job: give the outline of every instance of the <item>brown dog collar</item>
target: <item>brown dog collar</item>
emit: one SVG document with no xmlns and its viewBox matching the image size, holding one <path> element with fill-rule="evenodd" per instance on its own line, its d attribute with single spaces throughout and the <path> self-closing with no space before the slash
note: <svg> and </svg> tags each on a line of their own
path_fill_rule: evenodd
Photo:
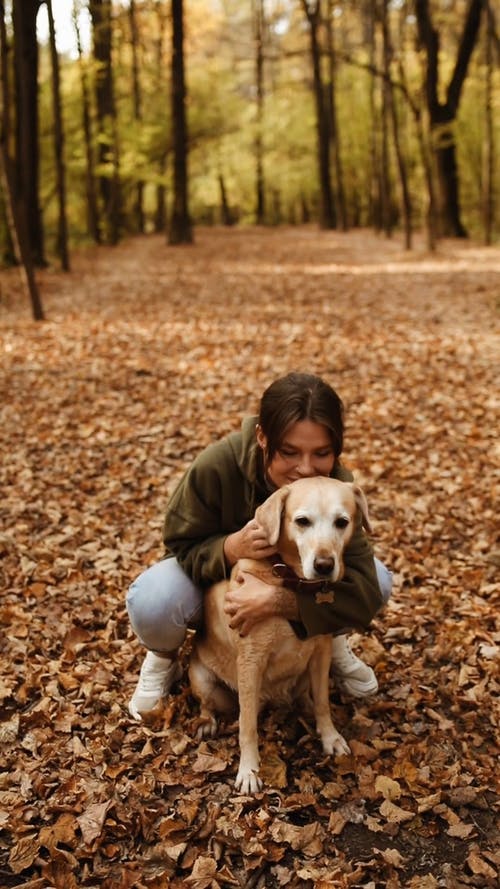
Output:
<svg viewBox="0 0 500 889">
<path fill-rule="evenodd" d="M 286 586 L 294 592 L 305 592 L 313 594 L 324 593 L 332 594 L 335 585 L 329 580 L 310 580 L 299 576 L 292 568 L 282 561 L 279 555 L 276 560 L 273 564 L 272 571 L 274 576 L 278 577 L 284 581 Z"/>
</svg>

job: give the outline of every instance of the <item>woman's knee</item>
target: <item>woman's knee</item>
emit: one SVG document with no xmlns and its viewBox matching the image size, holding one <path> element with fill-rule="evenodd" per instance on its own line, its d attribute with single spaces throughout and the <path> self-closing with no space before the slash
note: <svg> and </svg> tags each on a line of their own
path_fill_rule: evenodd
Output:
<svg viewBox="0 0 500 889">
<path fill-rule="evenodd" d="M 383 598 L 384 604 L 388 601 L 392 593 L 393 579 L 392 572 L 379 560 L 375 557 L 375 565 L 379 587 Z"/>
<path fill-rule="evenodd" d="M 202 611 L 202 594 L 184 573 L 175 559 L 169 558 L 156 563 L 146 570 L 131 584 L 127 596 L 127 608 L 132 627 L 140 640 L 148 649 L 160 652 L 170 652 L 180 647 L 185 637 L 187 625 L 201 619 Z"/>
</svg>

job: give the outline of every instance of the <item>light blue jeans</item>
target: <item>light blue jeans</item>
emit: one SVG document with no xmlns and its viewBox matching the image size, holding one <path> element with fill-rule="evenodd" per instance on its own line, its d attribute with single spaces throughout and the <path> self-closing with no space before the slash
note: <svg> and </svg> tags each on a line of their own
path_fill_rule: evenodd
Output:
<svg viewBox="0 0 500 889">
<path fill-rule="evenodd" d="M 203 616 L 203 594 L 183 571 L 175 558 L 167 558 L 154 564 L 143 572 L 132 584 L 127 595 L 127 608 L 132 627 L 140 640 L 147 649 L 163 653 L 172 652 L 178 649 L 184 640 L 188 626 L 195 626 L 201 623 Z M 384 603 L 389 599 L 392 589 L 392 574 L 383 563 L 375 559 L 377 576 Z"/>
</svg>

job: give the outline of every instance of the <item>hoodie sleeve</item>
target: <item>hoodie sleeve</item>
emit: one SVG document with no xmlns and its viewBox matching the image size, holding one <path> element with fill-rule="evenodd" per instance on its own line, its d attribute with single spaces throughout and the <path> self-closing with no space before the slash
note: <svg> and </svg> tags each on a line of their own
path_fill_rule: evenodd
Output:
<svg viewBox="0 0 500 889">
<path fill-rule="evenodd" d="M 334 585 L 332 601 L 316 601 L 316 596 L 306 593 L 298 593 L 297 598 L 301 623 L 293 625 L 296 633 L 302 638 L 322 634 L 333 634 L 345 629 L 366 629 L 383 604 L 383 600 L 378 583 L 372 548 L 362 528 L 361 516 L 358 516 L 355 532 L 344 554 L 345 573 L 343 579 Z"/>
<path fill-rule="evenodd" d="M 228 572 L 223 550 L 224 541 L 227 534 L 241 526 L 241 517 L 232 515 L 227 492 L 241 504 L 242 498 L 238 489 L 242 486 L 241 478 L 227 443 L 223 441 L 209 446 L 197 457 L 176 488 L 168 504 L 164 521 L 163 538 L 167 551 L 175 556 L 185 573 L 201 588 L 224 578 Z"/>
</svg>

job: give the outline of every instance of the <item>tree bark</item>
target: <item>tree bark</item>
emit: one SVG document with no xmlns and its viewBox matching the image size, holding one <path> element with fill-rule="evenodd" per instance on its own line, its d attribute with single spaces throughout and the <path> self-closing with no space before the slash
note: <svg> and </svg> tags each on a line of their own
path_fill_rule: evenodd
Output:
<svg viewBox="0 0 500 889">
<path fill-rule="evenodd" d="M 16 153 L 17 162 L 13 184 L 18 212 L 22 218 L 22 225 L 26 232 L 28 249 L 35 265 L 45 266 L 43 229 L 39 199 L 39 128 L 38 105 L 38 47 L 36 31 L 36 20 L 41 0 L 14 0 L 12 7 L 12 16 L 14 28 L 14 51 L 15 89 L 17 104 Z"/>
<path fill-rule="evenodd" d="M 381 155 L 380 159 L 381 207 L 381 217 L 383 230 L 388 238 L 392 235 L 393 222 L 392 217 L 392 193 L 390 167 L 389 129 L 390 125 L 390 60 L 389 47 L 387 39 L 387 0 L 381 0 L 379 11 L 379 19 L 382 29 L 382 69 L 384 75 L 381 80 L 381 105 L 382 109 L 381 122 Z"/>
<path fill-rule="evenodd" d="M 61 102 L 59 59 L 57 51 L 55 29 L 52 5 L 52 0 L 46 0 L 49 25 L 49 35 L 52 71 L 52 87 L 54 126 L 54 147 L 58 204 L 58 221 L 57 250 L 64 271 L 69 271 L 70 267 L 68 243 L 68 232 L 66 208 L 66 185 L 64 151 L 64 130 L 62 117 Z"/>
<path fill-rule="evenodd" d="M 336 217 L 342 231 L 348 231 L 348 221 L 345 194 L 343 169 L 340 146 L 340 137 L 337 114 L 336 79 L 337 60 L 336 56 L 332 0 L 328 0 L 327 23 L 329 70 L 328 95 L 328 101 L 330 122 L 329 126 L 330 132 L 331 149 L 333 153 L 335 176 L 335 186 L 334 197 L 336 204 Z"/>
<path fill-rule="evenodd" d="M 139 74 L 139 60 L 138 56 L 139 36 L 139 31 L 137 25 L 137 13 L 135 0 L 130 0 L 129 11 L 129 17 L 131 37 L 132 57 L 132 80 L 133 94 L 134 116 L 136 122 L 140 126 L 142 122 L 142 102 L 140 81 Z M 138 181 L 136 185 L 136 194 L 134 208 L 134 213 L 138 231 L 143 234 L 145 230 L 145 222 L 143 200 L 144 202 L 144 181 Z"/>
<path fill-rule="evenodd" d="M 440 233 L 445 236 L 467 237 L 467 232 L 462 223 L 461 218 L 459 198 L 459 186 L 454 125 L 457 114 L 462 90 L 471 56 L 477 40 L 482 12 L 486 0 L 470 0 L 453 72 L 447 87 L 444 102 L 439 99 L 439 60 L 440 40 L 438 31 L 433 25 L 429 8 L 429 0 L 415 0 L 415 8 L 420 42 L 425 51 L 426 59 L 425 85 L 426 101 L 430 122 L 432 142 L 438 179 L 440 200 L 439 211 Z"/>
<path fill-rule="evenodd" d="M 2 111 L 0 117 L 0 141 L 4 147 L 5 161 L 5 168 L 10 161 L 8 154 L 10 150 L 10 136 L 11 132 L 10 119 L 11 92 L 9 75 L 10 69 L 9 57 L 11 50 L 8 40 L 5 22 L 5 5 L 4 0 L 0 0 L 0 64 L 1 92 L 0 99 Z M 15 242 L 15 237 L 12 232 L 13 226 L 11 208 L 11 200 L 7 184 L 7 177 L 4 176 L 1 210 L 2 214 L 3 229 L 2 233 L 1 260 L 5 265 L 15 265 L 19 259 L 19 254 L 16 255 Z"/>
<path fill-rule="evenodd" d="M 87 225 L 89 234 L 96 244 L 101 244 L 101 235 L 95 173 L 90 90 L 88 82 L 86 66 L 82 50 L 80 33 L 77 16 L 76 2 L 73 11 L 73 20 L 77 44 L 78 58 L 82 98 L 82 122 L 85 148 L 86 168 Z"/>
<path fill-rule="evenodd" d="M 90 0 L 89 7 L 92 21 L 94 58 L 97 65 L 96 94 L 96 103 L 100 137 L 98 157 L 100 166 L 107 170 L 99 177 L 99 185 L 106 223 L 106 240 L 111 244 L 117 244 L 120 236 L 121 204 L 117 126 L 113 82 L 112 55 L 112 24 L 111 17 L 112 5 L 111 0 Z"/>
<path fill-rule="evenodd" d="M 369 89 L 369 104 L 371 121 L 370 134 L 370 148 L 371 166 L 369 183 L 370 221 L 376 232 L 380 232 L 383 226 L 382 214 L 381 210 L 382 198 L 381 194 L 382 188 L 380 177 L 381 163 L 379 145 L 379 124 L 376 104 L 377 68 L 376 39 L 376 8 L 373 0 L 368 0 L 363 10 L 366 17 L 366 28 L 369 51 L 369 70 L 370 74 Z"/>
<path fill-rule="evenodd" d="M 173 142 L 174 152 L 174 188 L 172 212 L 169 227 L 168 240 L 169 244 L 174 245 L 185 243 L 192 243 L 193 237 L 188 205 L 188 144 L 186 110 L 186 94 L 184 64 L 184 39 L 183 0 L 172 0 L 172 21 L 173 25 L 172 40 L 172 82 L 171 87 Z"/>
<path fill-rule="evenodd" d="M 166 142 L 160 155 L 158 166 L 159 181 L 156 187 L 156 203 L 154 219 L 155 232 L 165 232 L 167 224 L 166 203 L 166 189 L 165 180 L 167 167 L 168 153 L 168 147 Z M 165 90 L 163 74 L 165 67 L 164 48 L 167 17 L 165 8 L 162 0 L 156 0 L 155 8 L 158 22 L 158 34 L 156 42 L 157 76 L 156 86 L 158 94 L 162 94 Z"/>
<path fill-rule="evenodd" d="M 263 143 L 264 95 L 264 35 L 265 13 L 263 0 L 252 0 L 255 48 L 256 106 L 255 158 L 256 172 L 256 222 L 259 226 L 265 222 L 265 195 L 264 172 Z"/>
<path fill-rule="evenodd" d="M 330 136 L 328 104 L 321 69 L 321 50 L 319 32 L 321 21 L 321 0 L 302 0 L 302 5 L 309 25 L 311 58 L 313 70 L 313 77 L 316 112 L 318 167 L 320 190 L 320 227 L 326 229 L 335 228 L 336 223 L 330 169 Z"/>
<path fill-rule="evenodd" d="M 406 164 L 401 145 L 399 123 L 393 85 L 391 77 L 391 64 L 393 52 L 388 11 L 388 0 L 383 0 L 383 10 L 382 23 L 384 54 L 384 68 L 388 107 L 391 120 L 402 199 L 406 249 L 410 251 L 412 244 L 412 209 Z"/>
<path fill-rule="evenodd" d="M 491 0 L 487 0 L 485 23 L 484 48 L 486 77 L 485 82 L 484 112 L 485 128 L 483 158 L 483 203 L 484 241 L 487 246 L 491 245 L 493 232 L 494 186 L 494 158 L 495 154 L 493 112 L 493 49 L 494 19 L 491 4 Z"/>
<path fill-rule="evenodd" d="M 30 301 L 34 320 L 41 321 L 45 317 L 41 299 L 35 276 L 30 246 L 27 238 L 26 223 L 23 205 L 18 202 L 14 184 L 14 166 L 10 153 L 11 130 L 10 121 L 11 93 L 9 83 L 7 55 L 7 38 L 5 24 L 5 11 L 4 0 L 0 0 L 0 162 L 0 179 L 5 197 L 6 216 L 12 243 L 15 251 L 20 260 L 24 286 Z"/>
</svg>

